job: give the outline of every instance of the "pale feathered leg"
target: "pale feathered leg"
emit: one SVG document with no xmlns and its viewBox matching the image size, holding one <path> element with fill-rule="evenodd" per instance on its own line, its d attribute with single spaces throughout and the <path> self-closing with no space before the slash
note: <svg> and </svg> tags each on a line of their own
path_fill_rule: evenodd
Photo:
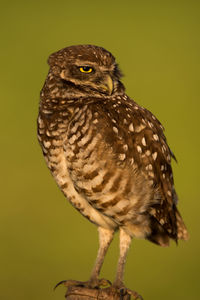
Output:
<svg viewBox="0 0 200 300">
<path fill-rule="evenodd" d="M 98 227 L 99 235 L 99 248 L 95 264 L 91 274 L 91 277 L 89 281 L 91 286 L 108 285 L 106 284 L 111 283 L 107 280 L 103 279 L 98 279 L 100 272 L 106 253 L 113 238 L 114 232 L 114 230 L 111 230 L 100 227 Z"/>
<path fill-rule="evenodd" d="M 119 233 L 120 234 L 119 239 L 120 237 L 120 243 L 119 248 L 120 246 L 120 252 L 117 269 L 116 278 L 114 284 L 114 286 L 119 287 L 123 285 L 123 281 L 125 264 L 128 251 L 132 240 L 131 236 L 126 233 L 121 227 Z"/>
<path fill-rule="evenodd" d="M 120 228 L 120 254 L 118 262 L 116 277 L 115 281 L 114 282 L 113 287 L 119 290 L 119 291 L 122 296 L 122 300 L 124 294 L 130 294 L 135 299 L 144 299 L 136 292 L 126 288 L 123 282 L 124 276 L 124 272 L 127 254 L 132 240 L 132 237 L 128 234 L 126 232 L 123 228 Z"/>
</svg>

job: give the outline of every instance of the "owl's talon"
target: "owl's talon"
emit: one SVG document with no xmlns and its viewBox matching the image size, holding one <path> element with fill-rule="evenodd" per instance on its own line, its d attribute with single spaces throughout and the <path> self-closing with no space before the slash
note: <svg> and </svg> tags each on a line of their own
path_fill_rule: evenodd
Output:
<svg viewBox="0 0 200 300">
<path fill-rule="evenodd" d="M 94 280 L 92 279 L 86 282 L 85 282 L 84 286 L 91 288 L 98 288 L 96 289 L 103 287 L 107 287 L 112 285 L 112 283 L 108 280 L 104 278 L 100 278 L 102 279 L 94 279 Z"/>
<path fill-rule="evenodd" d="M 98 279 L 86 281 L 67 280 L 60 281 L 59 284 L 58 282 L 54 288 L 54 291 L 58 286 L 63 285 L 68 288 L 68 287 L 73 286 L 85 287 L 90 288 L 97 288 L 97 289 L 102 287 L 106 287 L 110 285 L 111 287 L 112 283 L 110 281 L 104 278 L 100 279 Z"/>
<path fill-rule="evenodd" d="M 53 289 L 54 290 L 59 286 L 65 283 L 66 281 L 67 280 L 63 280 L 59 282 L 58 282 Z"/>
<path fill-rule="evenodd" d="M 64 281 L 60 281 L 59 284 L 58 282 L 54 288 L 54 290 L 59 286 L 63 284 L 65 287 L 74 286 L 85 286 L 85 282 L 73 280 L 62 280 Z"/>
</svg>

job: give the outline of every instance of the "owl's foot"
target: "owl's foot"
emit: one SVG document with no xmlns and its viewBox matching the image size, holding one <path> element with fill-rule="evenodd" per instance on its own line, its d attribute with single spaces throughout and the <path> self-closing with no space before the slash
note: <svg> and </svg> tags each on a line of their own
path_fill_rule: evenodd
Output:
<svg viewBox="0 0 200 300">
<path fill-rule="evenodd" d="M 85 286 L 89 288 L 98 288 L 111 286 L 113 284 L 110 281 L 104 278 L 98 279 L 100 278 L 94 278 L 96 279 L 91 279 L 88 281 L 87 281 Z"/>
<path fill-rule="evenodd" d="M 131 290 L 127 288 L 126 288 L 124 284 L 116 284 L 114 283 L 111 288 L 115 288 L 113 289 L 117 290 L 121 297 L 120 299 L 124 299 L 125 294 L 126 295 L 130 295 L 130 296 L 134 298 L 132 299 L 138 300 L 136 299 L 144 300 L 142 296 L 140 295 L 135 291 Z"/>
<path fill-rule="evenodd" d="M 64 285 L 66 287 L 74 286 L 81 287 L 91 288 L 94 289 L 94 288 L 98 289 L 102 287 L 106 287 L 112 284 L 111 283 L 109 280 L 103 278 L 101 279 L 93 279 L 88 281 L 82 282 L 84 281 L 68 280 L 64 280 L 58 283 L 54 288 L 54 290 L 60 285 Z"/>
</svg>

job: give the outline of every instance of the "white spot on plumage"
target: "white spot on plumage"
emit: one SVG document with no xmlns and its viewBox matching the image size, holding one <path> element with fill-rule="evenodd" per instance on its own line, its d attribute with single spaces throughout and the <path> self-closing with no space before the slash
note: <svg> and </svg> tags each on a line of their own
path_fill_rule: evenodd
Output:
<svg viewBox="0 0 200 300">
<path fill-rule="evenodd" d="M 167 194 L 170 196 L 172 196 L 170 189 L 169 191 L 168 189 Z"/>
<path fill-rule="evenodd" d="M 48 141 L 44 141 L 43 143 L 45 147 L 45 148 L 49 148 L 51 145 L 52 144 Z"/>
<path fill-rule="evenodd" d="M 152 172 L 147 173 L 149 174 L 149 176 L 153 178 L 154 177 L 154 173 Z"/>
<path fill-rule="evenodd" d="M 120 155 L 118 156 L 120 160 L 123 160 L 121 161 L 125 160 L 126 156 L 125 154 L 121 153 L 122 154 L 118 154 Z"/>
<path fill-rule="evenodd" d="M 162 152 L 165 153 L 166 149 L 165 145 L 162 145 Z"/>
<path fill-rule="evenodd" d="M 50 130 L 46 130 L 46 135 L 50 137 L 51 135 L 49 131 Z"/>
<path fill-rule="evenodd" d="M 161 225 L 164 225 L 165 222 L 164 219 L 160 219 L 160 221 L 159 221 Z"/>
<path fill-rule="evenodd" d="M 153 123 L 149 121 L 148 120 L 148 124 L 150 128 L 153 128 Z"/>
<path fill-rule="evenodd" d="M 117 127 L 116 128 L 114 125 L 113 130 L 116 134 L 118 134 L 118 130 Z"/>
<path fill-rule="evenodd" d="M 40 129 L 39 127 L 39 132 L 40 134 L 44 134 L 45 133 L 45 129 Z"/>
<path fill-rule="evenodd" d="M 148 156 L 152 155 L 151 154 L 150 150 L 148 150 L 144 153 Z"/>
<path fill-rule="evenodd" d="M 66 100 L 61 100 L 60 103 L 62 104 L 66 104 Z"/>
<path fill-rule="evenodd" d="M 53 155 L 58 155 L 60 153 L 60 149 L 58 148 L 54 148 L 56 149 L 50 149 L 50 154 Z"/>
<path fill-rule="evenodd" d="M 62 140 L 55 140 L 55 138 L 52 142 L 53 145 L 56 146 L 60 146 L 64 143 L 63 142 Z"/>
<path fill-rule="evenodd" d="M 59 136 L 60 134 L 60 132 L 55 130 L 56 131 L 53 131 L 51 132 L 52 136 Z"/>
<path fill-rule="evenodd" d="M 43 113 L 48 115 L 53 113 L 52 110 L 44 109 L 42 111 Z"/>
<path fill-rule="evenodd" d="M 138 144 L 137 146 L 137 151 L 140 153 L 142 153 L 142 149 Z"/>
<path fill-rule="evenodd" d="M 123 144 L 123 148 L 126 152 L 128 149 L 128 145 L 126 143 L 124 146 Z"/>
<path fill-rule="evenodd" d="M 132 132 L 134 132 L 134 128 L 132 122 L 129 126 L 129 130 Z"/>
<path fill-rule="evenodd" d="M 96 120 L 93 120 L 93 124 L 97 124 L 98 123 L 98 119 L 94 119 Z"/>
<path fill-rule="evenodd" d="M 153 169 L 152 164 L 149 164 L 148 167 L 149 170 L 152 170 Z"/>
<path fill-rule="evenodd" d="M 157 152 L 154 152 L 152 155 L 153 159 L 156 160 L 157 156 Z"/>
<path fill-rule="evenodd" d="M 158 135 L 156 134 L 154 134 L 153 137 L 155 141 L 158 141 L 159 139 Z"/>
<path fill-rule="evenodd" d="M 142 142 L 143 146 L 146 146 L 146 140 L 144 136 L 142 139 Z"/>
<path fill-rule="evenodd" d="M 44 128 L 44 123 L 42 119 L 41 118 L 40 116 L 38 119 L 39 126 L 40 128 Z"/>
<path fill-rule="evenodd" d="M 142 131 L 145 127 L 145 125 L 144 124 L 140 124 L 140 125 L 135 127 L 135 131 L 138 133 Z"/>
<path fill-rule="evenodd" d="M 62 116 L 68 116 L 69 112 L 68 114 L 68 111 L 63 111 L 62 114 Z"/>
<path fill-rule="evenodd" d="M 44 146 L 42 148 L 44 153 L 48 153 L 48 152 Z M 45 157 L 45 158 L 47 162 L 47 157 Z"/>
</svg>

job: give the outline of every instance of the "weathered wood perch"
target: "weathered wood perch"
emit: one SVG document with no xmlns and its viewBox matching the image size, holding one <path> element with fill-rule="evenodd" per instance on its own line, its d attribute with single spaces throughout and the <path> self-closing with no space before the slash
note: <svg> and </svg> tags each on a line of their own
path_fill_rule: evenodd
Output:
<svg viewBox="0 0 200 300">
<path fill-rule="evenodd" d="M 70 286 L 69 285 L 67 292 L 65 296 L 66 300 L 131 300 L 131 296 L 128 294 L 120 295 L 117 291 L 110 287 L 101 289 L 93 289 L 84 287 Z"/>
</svg>

